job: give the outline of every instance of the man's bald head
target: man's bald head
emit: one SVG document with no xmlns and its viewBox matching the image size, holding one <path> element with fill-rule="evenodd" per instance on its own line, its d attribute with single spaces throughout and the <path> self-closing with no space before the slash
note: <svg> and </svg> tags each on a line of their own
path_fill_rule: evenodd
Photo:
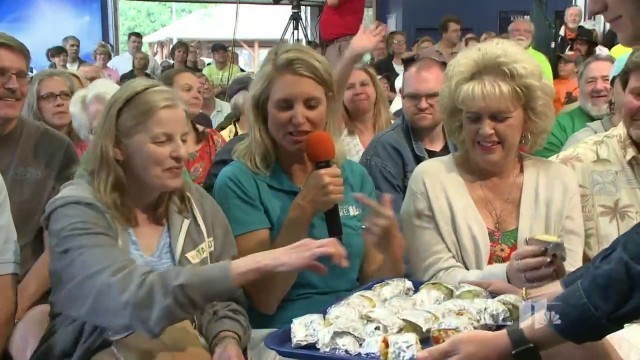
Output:
<svg viewBox="0 0 640 360">
<path fill-rule="evenodd" d="M 403 87 L 407 80 L 407 77 L 412 76 L 419 72 L 438 71 L 438 70 L 444 74 L 444 72 L 446 69 L 446 63 L 432 58 L 421 58 L 412 63 L 407 67 L 403 73 Z"/>
</svg>

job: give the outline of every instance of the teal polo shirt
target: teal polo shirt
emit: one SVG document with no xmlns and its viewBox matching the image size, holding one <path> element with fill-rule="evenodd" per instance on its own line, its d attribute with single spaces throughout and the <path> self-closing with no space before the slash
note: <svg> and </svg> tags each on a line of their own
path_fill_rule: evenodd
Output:
<svg viewBox="0 0 640 360">
<path fill-rule="evenodd" d="M 249 307 L 248 312 L 253 329 L 267 329 L 288 327 L 294 318 L 307 314 L 320 312 L 359 286 L 359 274 L 365 247 L 361 226 L 365 213 L 364 206 L 354 199 L 353 193 L 362 193 L 375 199 L 375 190 L 373 182 L 364 168 L 356 162 L 345 160 L 340 167 L 344 181 L 345 199 L 339 205 L 343 229 L 343 242 L 348 254 L 350 267 L 344 268 L 333 265 L 329 259 L 319 259 L 329 270 L 324 276 L 308 271 L 300 272 L 295 282 L 273 315 L 267 315 Z M 291 205 L 300 190 L 283 171 L 277 162 L 268 175 L 253 173 L 243 162 L 235 161 L 223 169 L 216 181 L 214 189 L 214 198 L 222 209 L 227 217 L 235 237 L 251 232 L 263 229 L 270 229 L 271 240 L 275 241 L 288 214 Z M 308 238 L 319 239 L 328 237 L 324 213 L 320 213 L 313 217 L 308 234 Z"/>
</svg>

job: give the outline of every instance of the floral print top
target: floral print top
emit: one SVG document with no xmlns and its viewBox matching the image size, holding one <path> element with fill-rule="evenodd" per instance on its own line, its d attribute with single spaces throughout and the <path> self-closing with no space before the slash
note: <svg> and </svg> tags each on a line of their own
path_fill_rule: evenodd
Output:
<svg viewBox="0 0 640 360">
<path fill-rule="evenodd" d="M 198 150 L 190 153 L 186 162 L 186 168 L 193 182 L 199 185 L 203 185 L 204 182 L 217 153 L 226 143 L 225 139 L 216 130 L 210 129 L 204 129 L 206 134 L 202 143 Z"/>
<path fill-rule="evenodd" d="M 490 250 L 489 254 L 488 265 L 508 262 L 513 252 L 517 251 L 518 228 L 517 228 L 503 232 L 488 229 L 490 242 Z"/>
<path fill-rule="evenodd" d="M 624 122 L 604 133 L 594 135 L 571 147 L 551 159 L 563 164 L 572 169 L 576 175 L 580 192 L 585 234 L 585 255 L 590 259 L 607 247 L 618 237 L 627 231 L 640 221 L 640 153 L 630 139 L 624 124 Z"/>
</svg>

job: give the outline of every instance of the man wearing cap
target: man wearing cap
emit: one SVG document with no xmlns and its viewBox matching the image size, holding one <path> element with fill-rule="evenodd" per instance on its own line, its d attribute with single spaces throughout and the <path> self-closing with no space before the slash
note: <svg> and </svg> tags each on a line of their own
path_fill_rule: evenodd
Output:
<svg viewBox="0 0 640 360">
<path fill-rule="evenodd" d="M 210 80 L 214 87 L 214 94 L 218 97 L 225 97 L 225 91 L 230 81 L 237 75 L 241 73 L 241 71 L 239 67 L 231 62 L 229 57 L 228 48 L 224 43 L 214 43 L 211 48 L 211 53 L 214 61 L 203 69 L 202 72 Z"/>
<path fill-rule="evenodd" d="M 571 50 L 576 53 L 582 56 L 586 59 L 596 54 L 596 49 L 598 46 L 597 36 L 596 32 L 582 25 L 578 26 L 577 33 L 575 37 L 571 42 Z"/>
<path fill-rule="evenodd" d="M 586 127 L 572 135 L 565 144 L 563 151 L 580 142 L 594 135 L 606 132 L 620 124 L 622 120 L 622 107 L 624 99 L 624 92 L 619 81 L 615 81 L 622 70 L 630 54 L 626 54 L 617 59 L 612 69 L 610 76 L 610 81 L 613 92 L 610 107 L 610 113 L 606 115 L 602 120 L 594 121 L 586 125 Z"/>
<path fill-rule="evenodd" d="M 362 154 L 360 162 L 367 170 L 373 180 L 377 193 L 388 193 L 393 195 L 393 206 L 395 214 L 399 214 L 406 191 L 409 179 L 416 166 L 427 159 L 447 155 L 454 151 L 453 145 L 447 141 L 437 100 L 439 93 L 444 81 L 444 72 L 445 64 L 433 58 L 427 57 L 416 61 L 408 66 L 402 76 L 403 80 L 399 93 L 401 95 L 402 117 L 386 129 L 376 135 Z"/>
<path fill-rule="evenodd" d="M 554 80 L 555 95 L 554 100 L 554 106 L 557 115 L 567 105 L 577 102 L 579 93 L 578 74 L 579 67 L 582 64 L 583 58 L 577 54 L 570 51 L 569 53 L 557 54 L 559 59 L 558 66 L 558 78 Z"/>
<path fill-rule="evenodd" d="M 244 91 L 248 91 L 250 85 L 253 79 L 252 73 L 247 75 L 237 76 L 229 85 L 227 92 L 227 96 L 229 99 L 229 104 L 231 104 L 234 98 L 239 94 Z M 225 116 L 224 120 L 220 122 L 215 125 L 215 129 L 220 132 L 225 130 L 235 122 L 239 120 L 239 111 L 234 111 L 230 105 L 230 110 Z M 229 138 L 226 138 L 226 140 L 235 137 L 235 134 Z"/>
<path fill-rule="evenodd" d="M 234 161 L 233 156 L 233 151 L 236 145 L 246 138 L 247 134 L 243 131 L 228 139 L 226 144 L 217 152 L 214 161 L 211 166 L 208 174 L 202 187 L 208 192 L 212 193 L 215 182 L 222 169 Z M 232 110 L 221 124 L 215 129 L 221 132 L 227 128 L 234 125 L 234 123 L 240 120 L 241 112 L 237 107 L 244 107 L 243 104 L 239 104 L 236 95 L 243 98 L 243 93 L 248 91 L 253 78 L 252 76 L 246 75 L 237 78 L 232 81 L 227 91 L 233 105 Z M 245 97 L 243 102 L 247 100 Z"/>
</svg>

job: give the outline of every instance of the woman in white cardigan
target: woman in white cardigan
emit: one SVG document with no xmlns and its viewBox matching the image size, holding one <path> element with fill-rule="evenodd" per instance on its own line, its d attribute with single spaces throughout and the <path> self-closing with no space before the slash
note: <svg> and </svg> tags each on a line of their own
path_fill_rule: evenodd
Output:
<svg viewBox="0 0 640 360">
<path fill-rule="evenodd" d="M 525 244 L 527 238 L 542 234 L 559 236 L 566 246 L 567 256 L 564 266 L 569 271 L 581 266 L 584 246 L 583 225 L 577 181 L 569 170 L 562 165 L 524 154 L 542 145 L 554 121 L 553 89 L 544 79 L 539 64 L 524 51 L 510 41 L 496 40 L 475 46 L 460 53 L 447 67 L 445 84 L 440 94 L 439 103 L 449 137 L 460 150 L 456 154 L 429 160 L 418 166 L 411 177 L 401 212 L 402 227 L 407 241 L 410 264 L 416 278 L 428 281 L 441 281 L 453 284 L 474 280 L 505 280 L 518 287 L 537 287 L 563 274 L 562 263 L 546 257 L 542 248 Z"/>
</svg>

